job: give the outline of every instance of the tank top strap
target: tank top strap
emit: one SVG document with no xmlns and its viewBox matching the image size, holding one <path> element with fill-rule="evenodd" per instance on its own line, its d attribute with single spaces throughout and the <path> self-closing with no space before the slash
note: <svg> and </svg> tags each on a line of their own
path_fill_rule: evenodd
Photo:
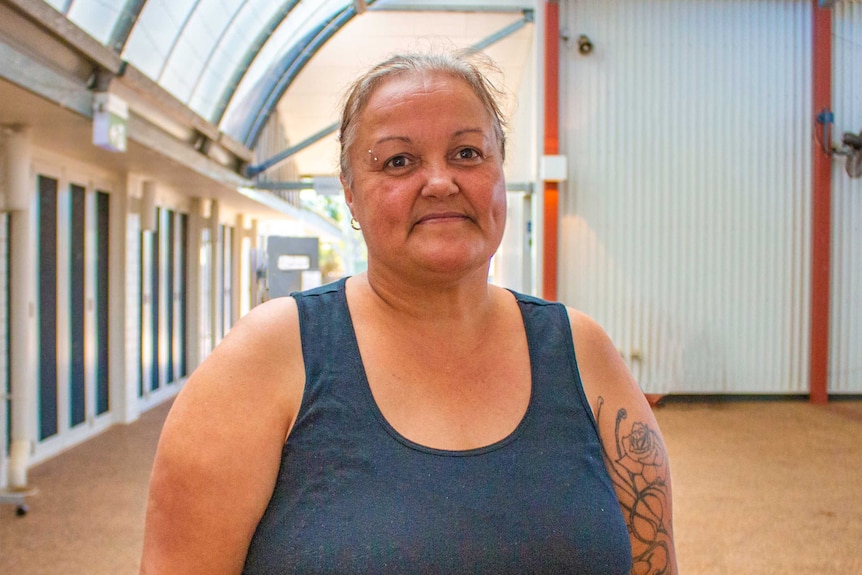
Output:
<svg viewBox="0 0 862 575">
<path fill-rule="evenodd" d="M 306 386 L 298 417 L 302 419 L 321 397 L 331 397 L 357 407 L 366 404 L 363 387 L 357 383 L 365 381 L 364 370 L 347 302 L 345 287 L 347 278 L 343 278 L 329 284 L 290 295 L 296 300 L 298 308 L 302 351 L 306 375 Z M 358 384 L 332 386 L 331 382 L 353 382 Z M 365 410 L 357 409 L 356 414 L 362 414 Z"/>
<path fill-rule="evenodd" d="M 567 308 L 562 303 L 549 301 L 512 291 L 521 309 L 528 342 L 532 373 L 534 381 L 533 392 L 535 396 L 532 403 L 536 405 L 549 406 L 558 406 L 563 409 L 577 409 L 590 423 L 594 432 L 598 437 L 598 427 L 593 416 L 591 407 L 584 391 L 577 362 L 570 319 Z M 534 385 L 541 381 L 544 385 Z"/>
<path fill-rule="evenodd" d="M 330 353 L 336 350 L 347 351 L 356 346 L 349 309 L 347 304 L 345 288 L 346 278 L 309 290 L 290 294 L 297 301 L 303 357 L 308 372 L 317 373 L 330 367 L 334 363 Z M 337 357 L 337 363 L 348 363 L 351 369 L 361 369 L 357 348 L 355 358 L 352 353 L 347 353 L 347 357 Z"/>
</svg>

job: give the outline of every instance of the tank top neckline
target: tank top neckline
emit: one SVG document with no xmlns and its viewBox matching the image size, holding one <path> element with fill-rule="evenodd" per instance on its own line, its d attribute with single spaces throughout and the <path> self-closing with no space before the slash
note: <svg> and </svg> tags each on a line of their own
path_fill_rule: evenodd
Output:
<svg viewBox="0 0 862 575">
<path fill-rule="evenodd" d="M 504 448 L 517 440 L 527 427 L 536 399 L 536 393 L 535 384 L 536 376 L 533 358 L 533 346 L 519 295 L 514 291 L 504 288 L 512 294 L 518 306 L 527 339 L 530 365 L 530 395 L 527 408 L 514 430 L 504 437 L 487 445 L 463 450 L 451 450 L 432 447 L 421 444 L 411 440 L 402 434 L 390 424 L 382 412 L 375 399 L 369 383 L 364 362 L 360 352 L 354 324 L 347 299 L 346 290 L 346 278 L 343 278 L 338 286 L 349 323 L 350 344 L 353 348 L 360 371 L 359 383 L 363 395 L 374 417 L 385 431 L 396 441 L 413 450 L 431 455 L 447 457 L 466 457 L 483 455 Z"/>
</svg>

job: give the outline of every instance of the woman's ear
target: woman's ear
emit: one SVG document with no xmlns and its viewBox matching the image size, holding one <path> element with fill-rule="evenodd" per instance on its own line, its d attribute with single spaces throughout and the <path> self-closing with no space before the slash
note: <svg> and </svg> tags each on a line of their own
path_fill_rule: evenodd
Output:
<svg viewBox="0 0 862 575">
<path fill-rule="evenodd" d="M 351 213 L 353 213 L 353 195 L 352 190 L 347 181 L 343 173 L 340 177 L 340 181 L 344 192 L 345 201 Z"/>
</svg>

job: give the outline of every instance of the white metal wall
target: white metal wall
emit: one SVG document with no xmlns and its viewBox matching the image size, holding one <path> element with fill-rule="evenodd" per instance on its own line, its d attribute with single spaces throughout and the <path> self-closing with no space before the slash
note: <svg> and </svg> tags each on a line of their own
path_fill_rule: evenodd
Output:
<svg viewBox="0 0 862 575">
<path fill-rule="evenodd" d="M 569 159 L 569 180 L 561 190 L 560 299 L 589 313 L 607 329 L 645 391 L 655 393 L 806 393 L 807 385 L 810 207 L 810 2 L 803 0 L 601 0 L 567 0 L 561 3 L 561 26 L 568 39 L 561 48 L 561 102 L 563 150 Z M 586 57 L 577 51 L 577 37 L 588 35 L 595 49 Z"/>
<path fill-rule="evenodd" d="M 833 168 L 832 308 L 831 315 L 829 393 L 862 393 L 862 179 L 850 179 L 845 172 L 843 158 L 838 157 Z M 838 2 L 833 9 L 833 105 L 835 116 L 834 140 L 838 141 L 844 132 L 862 133 L 862 7 L 862 3 Z"/>
</svg>

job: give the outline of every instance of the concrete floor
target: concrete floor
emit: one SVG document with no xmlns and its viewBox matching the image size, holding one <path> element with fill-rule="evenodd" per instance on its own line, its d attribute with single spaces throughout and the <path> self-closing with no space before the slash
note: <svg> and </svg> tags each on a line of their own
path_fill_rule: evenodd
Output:
<svg viewBox="0 0 862 575">
<path fill-rule="evenodd" d="M 672 398 L 655 408 L 668 447 L 673 472 L 676 540 L 680 573 L 697 575 L 740 574 L 749 575 L 799 573 L 822 575 L 862 573 L 862 401 L 835 401 L 826 406 L 814 406 L 802 401 L 683 402 Z M 157 439 L 168 406 L 161 406 L 147 413 L 134 425 L 117 427 L 32 469 L 28 478 L 40 492 L 27 500 L 30 510 L 26 517 L 16 517 L 14 506 L 0 506 L 0 575 L 76 574 L 117 575 L 137 573 L 148 477 Z"/>
</svg>

